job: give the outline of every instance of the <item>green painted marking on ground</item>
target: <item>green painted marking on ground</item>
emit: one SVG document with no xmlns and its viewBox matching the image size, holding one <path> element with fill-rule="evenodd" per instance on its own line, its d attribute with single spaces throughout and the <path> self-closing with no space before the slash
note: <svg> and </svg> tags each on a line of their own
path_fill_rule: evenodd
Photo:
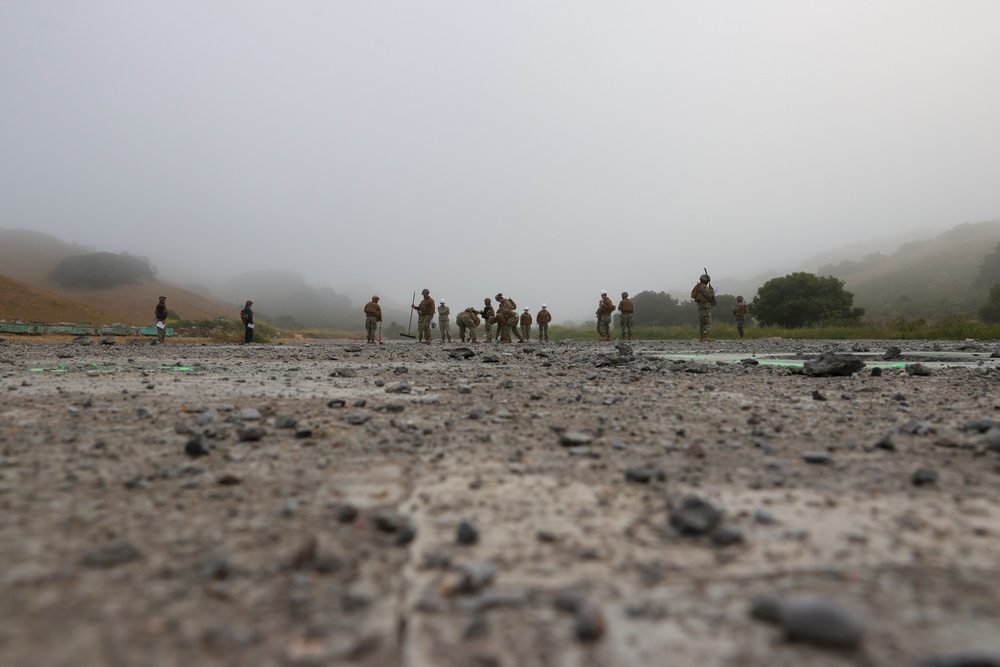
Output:
<svg viewBox="0 0 1000 667">
<path fill-rule="evenodd" d="M 41 367 L 37 368 L 29 368 L 27 372 L 66 372 L 66 368 L 63 366 L 59 366 L 54 368 L 45 368 Z"/>
<path fill-rule="evenodd" d="M 193 370 L 191 367 L 177 366 L 159 366 L 158 368 L 161 370 L 187 371 Z"/>
</svg>

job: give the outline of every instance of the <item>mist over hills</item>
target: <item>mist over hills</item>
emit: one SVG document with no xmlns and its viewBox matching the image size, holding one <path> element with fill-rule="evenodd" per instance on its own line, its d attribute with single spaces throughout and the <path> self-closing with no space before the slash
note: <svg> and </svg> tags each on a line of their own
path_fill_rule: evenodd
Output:
<svg viewBox="0 0 1000 667">
<path fill-rule="evenodd" d="M 246 299 L 252 299 L 260 317 L 278 327 L 293 329 L 357 329 L 361 324 L 361 308 L 370 295 L 351 297 L 331 287 L 311 285 L 293 270 L 268 270 L 245 272 L 214 284 L 192 283 L 184 276 L 160 277 L 104 289 L 83 289 L 61 286 L 51 279 L 52 270 L 65 258 L 95 252 L 94 248 L 64 242 L 46 234 L 24 229 L 0 229 L 0 274 L 7 279 L 1 282 L 0 318 L 53 321 L 90 321 L 98 325 L 115 321 L 139 325 L 149 324 L 158 294 L 167 294 L 171 315 L 188 319 L 235 318 Z M 855 305 L 866 309 L 866 318 L 879 319 L 901 317 L 934 319 L 950 315 L 974 316 L 990 287 L 972 287 L 984 258 L 1000 243 L 1000 220 L 958 225 L 934 236 L 902 235 L 843 245 L 784 268 L 745 278 L 712 276 L 723 294 L 742 294 L 750 301 L 765 281 L 796 271 L 838 276 L 855 295 Z M 410 305 L 394 295 L 381 295 L 385 322 L 406 326 Z M 679 301 L 686 301 L 687 289 L 669 290 L 653 285 L 635 290 L 667 291 Z M 564 313 L 559 321 L 588 320 L 589 314 Z"/>
</svg>

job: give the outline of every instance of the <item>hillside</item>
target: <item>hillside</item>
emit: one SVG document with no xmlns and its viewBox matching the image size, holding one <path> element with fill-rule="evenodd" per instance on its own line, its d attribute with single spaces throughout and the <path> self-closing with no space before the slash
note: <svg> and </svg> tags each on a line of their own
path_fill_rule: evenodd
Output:
<svg viewBox="0 0 1000 667">
<path fill-rule="evenodd" d="M 93 249 L 64 242 L 50 235 L 30 230 L 20 229 L 0 229 L 0 273 L 14 280 L 45 289 L 48 283 L 47 276 L 59 262 L 70 256 L 91 253 Z"/>
<path fill-rule="evenodd" d="M 42 321 L 47 323 L 64 322 L 89 322 L 93 324 L 108 324 L 124 320 L 124 314 L 104 310 L 66 299 L 0 275 L 0 320 Z"/>
</svg>

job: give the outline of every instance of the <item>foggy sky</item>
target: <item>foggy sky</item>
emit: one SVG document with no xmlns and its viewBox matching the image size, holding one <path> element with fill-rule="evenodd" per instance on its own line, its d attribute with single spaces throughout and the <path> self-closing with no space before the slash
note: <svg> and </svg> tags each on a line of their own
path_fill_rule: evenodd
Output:
<svg viewBox="0 0 1000 667">
<path fill-rule="evenodd" d="M 200 0 L 171 2 L 4 0 L 0 13 L 0 227 L 33 229 L 103 250 L 149 256 L 165 280 L 219 282 L 245 270 L 290 269 L 363 303 L 373 292 L 402 301 L 424 286 L 459 309 L 502 290 L 533 311 L 544 301 L 561 321 L 592 316 L 600 291 L 665 290 L 683 298 L 706 265 L 715 276 L 749 277 L 848 242 L 1000 218 L 1000 38 L 1000 2 L 915 0 L 607 2 L 567 1 L 439 2 Z"/>
</svg>

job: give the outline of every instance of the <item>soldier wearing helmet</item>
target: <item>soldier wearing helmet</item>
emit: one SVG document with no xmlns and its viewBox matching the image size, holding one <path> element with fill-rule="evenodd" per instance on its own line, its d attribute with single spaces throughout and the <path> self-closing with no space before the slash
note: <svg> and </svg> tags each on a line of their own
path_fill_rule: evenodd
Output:
<svg viewBox="0 0 1000 667">
<path fill-rule="evenodd" d="M 712 308 L 715 303 L 715 294 L 710 284 L 711 280 L 709 274 L 702 274 L 698 282 L 691 291 L 691 298 L 697 303 L 699 316 L 699 320 L 700 338 L 701 342 L 710 342 L 714 340 L 709 337 L 712 321 Z"/>
<path fill-rule="evenodd" d="M 490 299 L 490 298 L 484 298 L 484 305 L 482 310 L 477 312 L 482 318 L 485 331 L 485 342 L 489 343 L 494 340 L 493 333 L 493 326 L 496 322 L 495 312 Z"/>
<path fill-rule="evenodd" d="M 429 290 L 425 288 L 421 293 L 423 297 L 420 303 L 411 306 L 418 313 L 418 342 L 428 344 L 432 343 L 431 332 L 431 323 L 435 310 L 435 306 L 433 298 L 431 298 Z"/>
<path fill-rule="evenodd" d="M 610 341 L 610 331 L 611 317 L 615 308 L 613 303 L 608 296 L 606 290 L 602 290 L 598 307 L 596 311 L 597 323 L 597 331 L 599 335 L 599 340 L 606 341 Z"/>
<path fill-rule="evenodd" d="M 441 343 L 452 343 L 450 333 L 450 309 L 446 304 L 445 300 L 441 298 L 440 303 L 437 309 L 438 315 L 438 325 L 440 333 Z"/>
<path fill-rule="evenodd" d="M 376 330 L 382 321 L 382 315 L 381 308 L 378 302 L 380 296 L 374 295 L 369 303 L 365 304 L 364 311 L 366 318 L 365 325 L 367 337 L 367 343 L 376 343 Z"/>
<path fill-rule="evenodd" d="M 634 305 L 632 301 L 629 297 L 629 293 L 626 291 L 621 293 L 622 298 L 618 306 L 620 313 L 621 338 L 624 340 L 633 340 L 633 321 Z"/>
</svg>

